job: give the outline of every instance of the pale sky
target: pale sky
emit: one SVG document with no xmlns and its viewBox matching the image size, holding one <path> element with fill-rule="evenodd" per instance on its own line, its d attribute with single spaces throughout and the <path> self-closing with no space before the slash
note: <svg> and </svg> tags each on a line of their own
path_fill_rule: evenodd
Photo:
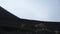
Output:
<svg viewBox="0 0 60 34">
<path fill-rule="evenodd" d="M 13 14 L 20 18 L 25 19 L 35 20 L 42 21 L 55 21 L 60 22 L 60 0 L 0 0 L 0 6 L 1 6 Z"/>
</svg>

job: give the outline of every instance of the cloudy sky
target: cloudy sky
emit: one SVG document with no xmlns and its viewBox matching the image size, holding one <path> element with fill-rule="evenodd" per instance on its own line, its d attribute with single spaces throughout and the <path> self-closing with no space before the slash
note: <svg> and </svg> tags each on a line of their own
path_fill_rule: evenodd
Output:
<svg viewBox="0 0 60 34">
<path fill-rule="evenodd" d="M 20 18 L 25 19 L 35 20 L 44 21 L 59 21 L 60 23 L 60 0 L 0 0 L 0 6 L 1 6 L 13 14 Z"/>
</svg>

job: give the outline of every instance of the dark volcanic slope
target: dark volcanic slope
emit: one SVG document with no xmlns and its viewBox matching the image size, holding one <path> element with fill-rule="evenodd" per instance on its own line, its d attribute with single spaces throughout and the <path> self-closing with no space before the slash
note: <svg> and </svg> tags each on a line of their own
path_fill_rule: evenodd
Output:
<svg viewBox="0 0 60 34">
<path fill-rule="evenodd" d="M 29 28 L 34 26 L 35 24 L 39 23 L 43 23 L 49 28 L 53 30 L 54 29 L 60 29 L 60 22 L 52 22 L 40 21 L 31 20 L 21 19 L 10 13 L 1 7 L 0 8 L 0 26 L 3 27 L 1 26 L 6 27 L 11 27 L 20 28 L 21 23 L 26 23 Z"/>
</svg>

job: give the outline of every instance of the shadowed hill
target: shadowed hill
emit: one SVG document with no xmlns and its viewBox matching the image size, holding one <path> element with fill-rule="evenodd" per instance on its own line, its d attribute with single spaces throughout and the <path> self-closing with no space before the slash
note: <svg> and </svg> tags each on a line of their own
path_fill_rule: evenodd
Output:
<svg viewBox="0 0 60 34">
<path fill-rule="evenodd" d="M 60 32 L 60 22 L 52 22 L 42 21 L 30 20 L 18 18 L 18 17 L 12 14 L 6 10 L 4 8 L 0 7 L 0 28 L 6 28 L 4 29 L 11 31 L 9 29 L 15 30 L 13 29 L 17 30 L 15 29 L 20 29 L 21 27 L 22 22 L 23 23 L 28 25 L 26 25 L 26 31 L 27 29 L 30 30 L 34 29 L 34 27 L 35 24 L 44 23 L 47 27 L 48 29 L 55 30 L 59 30 Z"/>
</svg>

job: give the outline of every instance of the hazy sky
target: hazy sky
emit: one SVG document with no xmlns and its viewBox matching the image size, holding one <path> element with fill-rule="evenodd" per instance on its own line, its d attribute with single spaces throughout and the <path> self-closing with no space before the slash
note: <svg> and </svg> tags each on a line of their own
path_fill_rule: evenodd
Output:
<svg viewBox="0 0 60 34">
<path fill-rule="evenodd" d="M 1 6 L 7 10 L 15 15 L 20 18 L 33 20 L 46 21 L 59 21 L 60 23 L 60 0 L 0 0 L 0 6 Z"/>
</svg>

